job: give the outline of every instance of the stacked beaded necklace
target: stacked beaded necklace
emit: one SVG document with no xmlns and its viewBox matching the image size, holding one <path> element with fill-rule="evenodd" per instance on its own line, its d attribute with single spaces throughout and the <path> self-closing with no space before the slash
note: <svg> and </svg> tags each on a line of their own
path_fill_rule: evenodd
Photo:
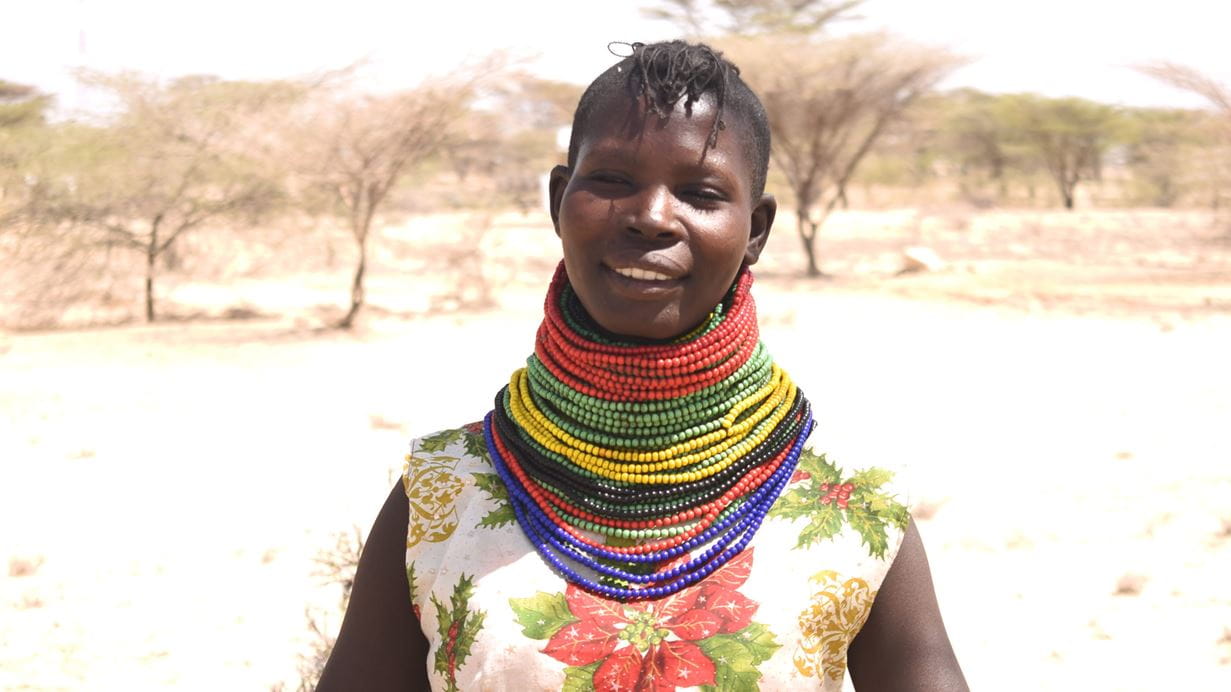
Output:
<svg viewBox="0 0 1231 692">
<path fill-rule="evenodd" d="M 605 336 L 581 306 L 560 263 L 549 290 L 534 353 L 496 396 L 495 408 L 483 421 L 486 443 L 521 528 L 545 560 L 569 582 L 606 597 L 625 601 L 670 595 L 700 580 L 739 553 L 750 541 L 791 476 L 813 423 L 810 405 L 783 370 L 773 363 L 759 337 L 749 271 L 745 270 L 705 323 L 672 343 L 634 343 Z"/>
</svg>

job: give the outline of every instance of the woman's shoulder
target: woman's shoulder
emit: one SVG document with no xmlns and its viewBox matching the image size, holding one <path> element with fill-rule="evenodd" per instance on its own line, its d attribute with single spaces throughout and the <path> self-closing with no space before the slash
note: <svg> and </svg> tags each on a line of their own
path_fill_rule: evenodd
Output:
<svg viewBox="0 0 1231 692">
<path fill-rule="evenodd" d="M 903 532 L 910 517 L 910 490 L 907 485 L 907 465 L 896 463 L 854 461 L 845 462 L 805 445 L 786 488 L 771 512 L 771 516 L 794 517 L 821 514 L 835 518 L 842 517 L 845 523 L 865 530 L 869 525 L 891 527 Z M 866 537 L 873 544 L 881 542 Z"/>
<path fill-rule="evenodd" d="M 827 544 L 846 534 L 857 539 L 869 558 L 890 562 L 896 553 L 910 518 L 910 503 L 904 467 L 894 464 L 845 463 L 805 446 L 800 455 L 796 468 L 786 487 L 769 513 L 769 517 L 791 520 L 800 528 L 799 547 Z"/>
<path fill-rule="evenodd" d="M 473 457 L 487 462 L 488 456 L 481 420 L 452 428 L 445 429 L 416 437 L 410 441 L 410 448 L 406 459 L 409 464 L 417 461 L 433 461 L 451 457 Z"/>
<path fill-rule="evenodd" d="M 410 508 L 407 547 L 413 549 L 419 544 L 440 543 L 450 538 L 467 512 L 486 510 L 499 515 L 497 524 L 506 523 L 504 515 L 511 521 L 513 513 L 507 504 L 507 494 L 491 462 L 481 421 L 439 431 L 413 439 L 406 457 L 402 482 Z M 488 525 L 496 519 L 482 516 L 483 525 Z"/>
<path fill-rule="evenodd" d="M 484 435 L 482 422 L 473 422 L 458 427 L 438 431 L 412 439 L 405 457 L 403 477 L 408 496 L 417 485 L 421 492 L 448 492 L 459 487 L 460 480 L 476 471 L 490 471 L 492 467 Z"/>
</svg>

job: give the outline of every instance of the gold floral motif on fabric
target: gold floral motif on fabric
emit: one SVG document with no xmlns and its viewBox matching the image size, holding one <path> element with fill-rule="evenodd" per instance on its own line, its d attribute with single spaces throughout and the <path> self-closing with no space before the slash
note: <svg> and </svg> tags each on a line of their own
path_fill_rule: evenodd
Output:
<svg viewBox="0 0 1231 692">
<path fill-rule="evenodd" d="M 847 649 L 869 615 L 872 602 L 876 594 L 863 579 L 850 578 L 843 581 L 835 571 L 822 571 L 812 576 L 811 581 L 819 583 L 822 587 L 813 594 L 810 606 L 801 613 L 798 620 L 801 635 L 793 660 L 798 672 L 807 677 L 827 677 L 838 682 L 845 674 Z"/>
<path fill-rule="evenodd" d="M 455 457 L 442 455 L 417 456 L 412 454 L 407 456 L 407 468 L 403 480 L 409 504 L 410 514 L 406 546 L 411 548 L 421 542 L 440 542 L 449 538 L 458 527 L 458 516 L 455 506 L 455 500 L 464 487 L 464 481 L 453 472 L 459 460 Z"/>
</svg>

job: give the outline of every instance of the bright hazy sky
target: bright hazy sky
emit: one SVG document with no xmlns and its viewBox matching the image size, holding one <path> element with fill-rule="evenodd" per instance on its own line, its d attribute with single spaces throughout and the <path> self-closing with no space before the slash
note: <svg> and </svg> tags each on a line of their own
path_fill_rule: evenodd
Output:
<svg viewBox="0 0 1231 692">
<path fill-rule="evenodd" d="M 0 0 L 0 78 L 33 84 L 57 94 L 64 108 L 80 106 L 80 97 L 68 70 L 78 65 L 109 71 L 132 69 L 163 76 L 210 73 L 230 78 L 269 78 L 291 76 L 340 67 L 366 58 L 371 87 L 385 89 L 408 86 L 428 74 L 445 72 L 462 61 L 504 46 L 535 60 L 533 69 L 546 76 L 584 83 L 615 60 L 604 48 L 609 40 L 657 40 L 675 35 L 671 26 L 641 18 L 638 0 L 432 0 L 297 0 Z M 1127 105 L 1198 106 L 1202 102 L 1133 72 L 1126 66 L 1162 59 L 1189 64 L 1231 84 L 1231 48 L 1226 37 L 1231 21 L 1231 0 L 869 0 L 860 11 L 865 19 L 843 23 L 837 31 L 848 32 L 883 28 L 910 40 L 946 47 L 972 60 L 955 73 L 941 86 L 971 86 L 988 91 L 1031 91 L 1052 95 L 1073 95 Z"/>
</svg>

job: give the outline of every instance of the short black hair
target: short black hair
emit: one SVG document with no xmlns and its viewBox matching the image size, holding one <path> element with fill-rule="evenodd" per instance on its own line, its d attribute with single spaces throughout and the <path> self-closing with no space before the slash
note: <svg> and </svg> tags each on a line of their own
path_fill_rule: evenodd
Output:
<svg viewBox="0 0 1231 692">
<path fill-rule="evenodd" d="M 708 145 L 713 146 L 721 130 L 729 130 L 724 116 L 729 113 L 748 130 L 742 139 L 746 160 L 754 167 L 750 188 L 754 202 L 762 196 L 765 187 L 770 155 L 770 131 L 766 112 L 759 98 L 741 78 L 737 67 L 708 45 L 673 40 L 650 44 L 632 43 L 630 55 L 600 74 L 585 90 L 574 113 L 567 158 L 569 169 L 575 166 L 581 142 L 596 108 L 610 97 L 623 96 L 633 101 L 643 96 L 646 112 L 666 117 L 682 99 L 686 113 L 691 115 L 691 106 L 707 94 L 715 96 L 717 112 Z"/>
</svg>

